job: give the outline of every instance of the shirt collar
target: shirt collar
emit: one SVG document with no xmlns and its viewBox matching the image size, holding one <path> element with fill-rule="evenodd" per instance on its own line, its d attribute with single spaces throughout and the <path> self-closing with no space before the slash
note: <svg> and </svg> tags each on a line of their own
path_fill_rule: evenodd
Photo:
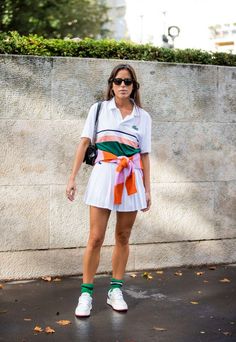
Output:
<svg viewBox="0 0 236 342">
<path fill-rule="evenodd" d="M 115 98 L 113 96 L 111 100 L 110 98 L 108 105 L 108 108 L 112 110 L 114 109 L 118 109 L 115 102 Z M 133 99 L 130 100 L 133 102 L 134 106 L 134 116 L 138 116 L 139 114 L 139 110 Z"/>
</svg>

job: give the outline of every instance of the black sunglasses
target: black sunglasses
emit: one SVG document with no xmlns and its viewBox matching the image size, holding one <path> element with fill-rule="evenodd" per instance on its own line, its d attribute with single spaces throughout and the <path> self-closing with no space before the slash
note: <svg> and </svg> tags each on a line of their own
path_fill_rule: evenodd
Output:
<svg viewBox="0 0 236 342">
<path fill-rule="evenodd" d="M 114 78 L 113 80 L 114 84 L 119 85 L 121 85 L 124 80 L 124 84 L 127 86 L 129 86 L 133 83 L 133 79 L 127 78 L 124 79 L 120 78 Z"/>
</svg>

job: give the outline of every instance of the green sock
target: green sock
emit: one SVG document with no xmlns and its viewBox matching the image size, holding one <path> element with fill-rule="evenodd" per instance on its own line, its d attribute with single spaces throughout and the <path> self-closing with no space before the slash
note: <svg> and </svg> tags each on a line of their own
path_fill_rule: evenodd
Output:
<svg viewBox="0 0 236 342">
<path fill-rule="evenodd" d="M 123 284 L 123 280 L 119 280 L 115 278 L 111 278 L 110 285 L 110 290 L 113 290 L 115 288 L 121 288 Z"/>
<path fill-rule="evenodd" d="M 81 286 L 81 293 L 87 292 L 88 293 L 89 293 L 92 297 L 93 293 L 94 284 L 90 283 L 82 283 Z"/>
</svg>

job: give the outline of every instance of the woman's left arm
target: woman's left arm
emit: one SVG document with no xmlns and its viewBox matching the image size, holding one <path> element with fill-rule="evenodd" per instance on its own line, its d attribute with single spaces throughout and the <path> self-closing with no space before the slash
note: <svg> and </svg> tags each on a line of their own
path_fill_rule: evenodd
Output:
<svg viewBox="0 0 236 342">
<path fill-rule="evenodd" d="M 143 168 L 143 176 L 145 191 L 147 203 L 147 208 L 140 210 L 144 212 L 150 209 L 151 203 L 151 197 L 150 178 L 150 162 L 149 153 L 141 153 L 141 157 Z"/>
</svg>

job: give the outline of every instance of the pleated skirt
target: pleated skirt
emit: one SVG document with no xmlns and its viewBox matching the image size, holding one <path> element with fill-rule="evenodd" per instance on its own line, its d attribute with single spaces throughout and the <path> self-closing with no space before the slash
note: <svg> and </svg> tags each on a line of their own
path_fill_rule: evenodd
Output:
<svg viewBox="0 0 236 342">
<path fill-rule="evenodd" d="M 125 185 L 123 191 L 121 204 L 114 204 L 114 189 L 115 177 L 117 164 L 113 163 L 105 162 L 99 162 L 94 165 L 86 188 L 83 199 L 86 204 L 97 207 L 109 209 L 113 211 L 119 211 L 123 212 L 134 211 L 143 209 L 147 207 L 144 184 L 143 183 L 142 170 L 138 169 L 135 169 L 135 179 L 136 183 L 137 193 L 130 195 L 128 195 Z"/>
</svg>

